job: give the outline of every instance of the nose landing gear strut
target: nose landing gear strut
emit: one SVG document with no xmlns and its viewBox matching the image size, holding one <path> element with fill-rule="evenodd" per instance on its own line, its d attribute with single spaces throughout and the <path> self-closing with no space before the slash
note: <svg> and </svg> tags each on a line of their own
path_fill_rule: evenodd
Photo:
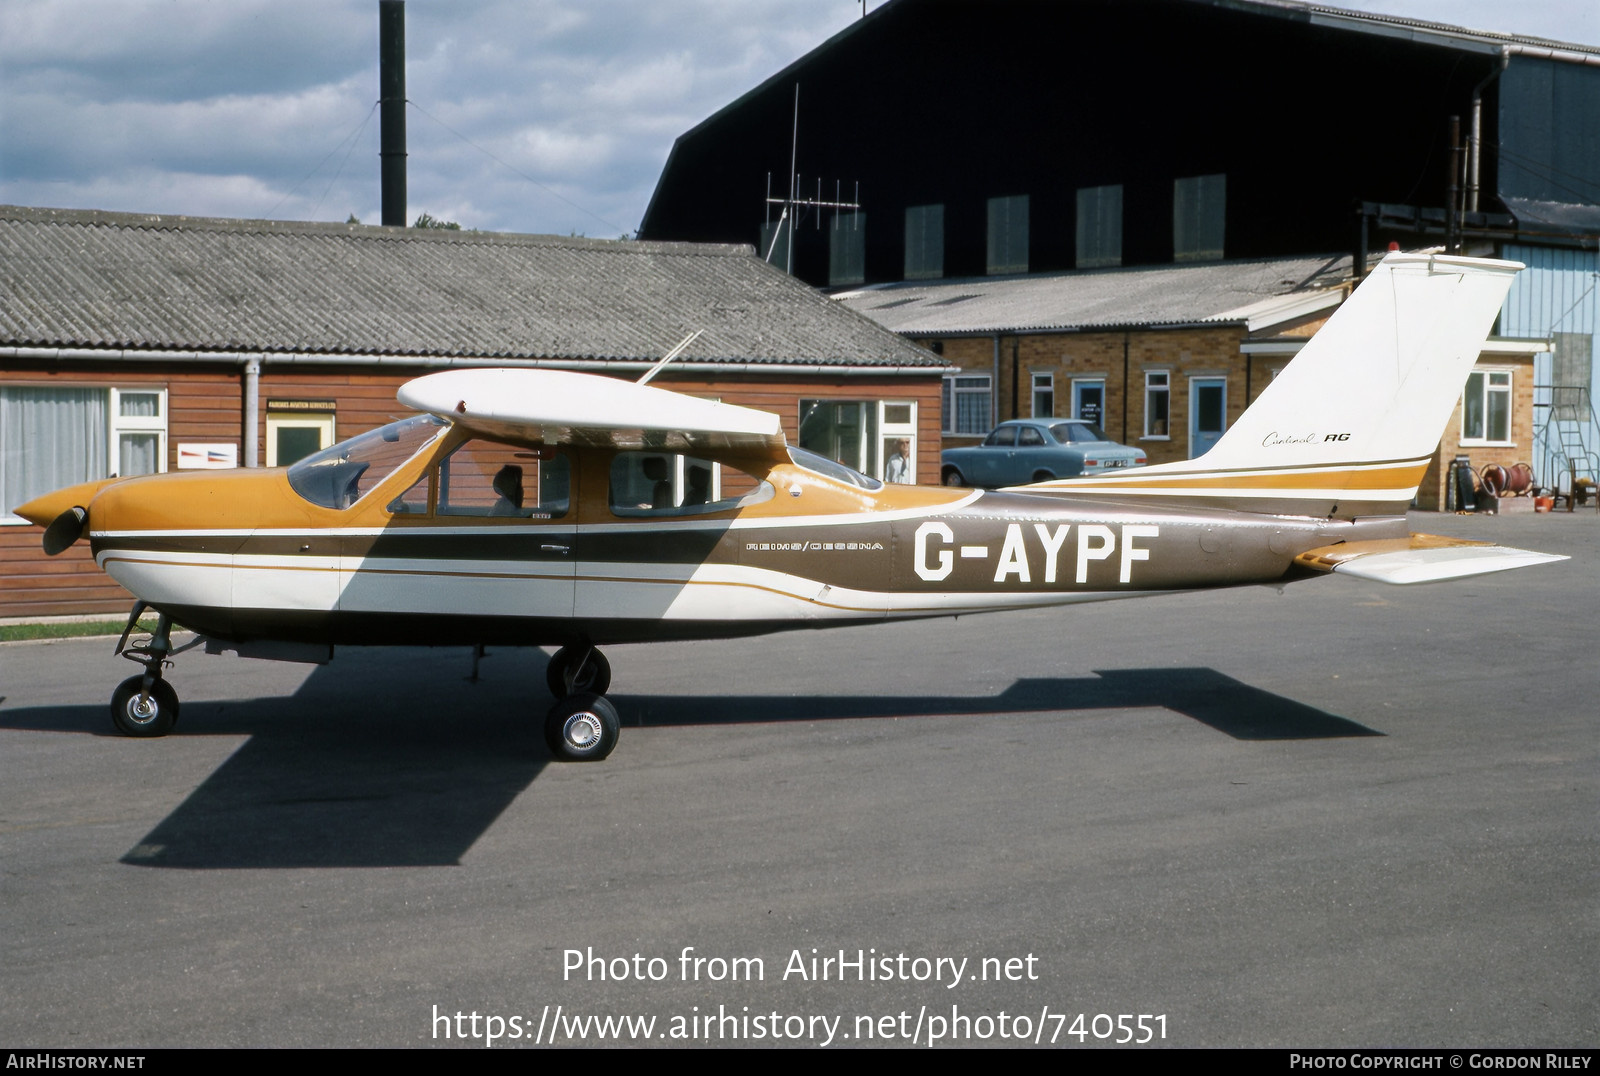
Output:
<svg viewBox="0 0 1600 1076">
<path fill-rule="evenodd" d="M 199 643 L 199 638 L 177 649 L 172 646 L 170 635 L 172 624 L 170 617 L 162 612 L 148 642 L 132 646 L 127 645 L 128 638 L 137 627 L 139 618 L 148 606 L 140 600 L 134 606 L 114 652 L 144 666 L 144 673 L 124 680 L 114 691 L 111 702 L 111 717 L 116 728 L 125 735 L 136 737 L 156 737 L 166 735 L 175 726 L 179 713 L 179 701 L 175 691 L 163 678 L 163 670 L 171 664 L 169 657 Z"/>
</svg>

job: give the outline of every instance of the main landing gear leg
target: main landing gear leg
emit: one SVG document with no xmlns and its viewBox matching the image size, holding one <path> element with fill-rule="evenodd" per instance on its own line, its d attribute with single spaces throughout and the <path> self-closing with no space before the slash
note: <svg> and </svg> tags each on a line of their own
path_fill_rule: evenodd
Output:
<svg viewBox="0 0 1600 1076">
<path fill-rule="evenodd" d="M 545 724 L 546 740 L 554 756 L 562 761 L 598 761 L 608 756 L 616 744 L 620 731 L 620 720 L 614 705 L 603 696 L 610 683 L 610 666 L 604 656 L 592 646 L 583 644 L 560 648 L 547 665 L 547 685 L 559 701 L 548 713 Z"/>
<path fill-rule="evenodd" d="M 115 727 L 124 734 L 135 737 L 156 737 L 166 735 L 175 726 L 179 711 L 179 702 L 174 690 L 162 677 L 163 668 L 171 664 L 168 658 L 174 651 L 171 642 L 171 619 L 165 614 L 159 614 L 157 625 L 148 643 L 131 647 L 126 646 L 127 637 L 135 628 L 146 604 L 137 602 L 115 652 L 144 666 L 144 673 L 127 679 L 116 688 L 111 701 L 111 715 Z"/>
</svg>

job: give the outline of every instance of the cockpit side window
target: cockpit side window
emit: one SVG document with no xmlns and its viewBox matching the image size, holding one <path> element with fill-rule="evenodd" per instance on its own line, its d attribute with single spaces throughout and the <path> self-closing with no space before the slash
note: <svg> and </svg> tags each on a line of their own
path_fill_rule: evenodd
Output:
<svg viewBox="0 0 1600 1076">
<path fill-rule="evenodd" d="M 288 469 L 288 481 L 297 494 L 314 504 L 327 508 L 340 510 L 349 508 L 435 439 L 446 426 L 443 420 L 431 415 L 421 415 L 401 420 L 342 442 L 302 459 Z"/>
</svg>

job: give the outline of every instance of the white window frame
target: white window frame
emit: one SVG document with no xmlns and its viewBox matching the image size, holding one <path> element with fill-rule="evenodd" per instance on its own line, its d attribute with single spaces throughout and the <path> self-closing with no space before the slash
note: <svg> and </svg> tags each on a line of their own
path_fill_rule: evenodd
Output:
<svg viewBox="0 0 1600 1076">
<path fill-rule="evenodd" d="M 157 470 L 149 473 L 163 473 L 167 471 L 168 429 L 167 425 L 168 403 L 168 390 L 163 387 L 111 387 L 108 414 L 110 426 L 108 440 L 108 473 L 124 477 L 120 471 L 120 441 L 123 434 L 154 433 L 157 438 Z M 123 416 L 121 412 L 123 395 L 154 395 L 158 402 L 158 413 L 154 416 Z"/>
<path fill-rule="evenodd" d="M 942 386 L 941 429 L 944 434 L 979 436 L 987 433 L 993 424 L 992 417 L 993 396 L 991 374 L 981 373 L 958 372 L 944 376 Z M 981 395 L 985 401 L 981 411 L 981 429 L 969 430 L 960 429 L 957 420 L 959 397 L 966 395 Z"/>
<path fill-rule="evenodd" d="M 1141 440 L 1168 441 L 1172 439 L 1171 431 L 1172 419 L 1171 392 L 1172 370 L 1145 370 L 1144 417 L 1144 425 Z M 1166 433 L 1156 433 L 1152 431 L 1153 413 L 1152 401 L 1158 396 L 1166 399 L 1165 415 Z"/>
<path fill-rule="evenodd" d="M 1031 418 L 1054 418 L 1054 372 L 1032 372 L 1031 377 Z M 1041 409 L 1041 393 L 1049 397 L 1049 405 Z"/>
<path fill-rule="evenodd" d="M 891 443 L 903 438 L 910 442 L 910 462 L 914 470 L 916 455 L 917 406 L 915 400 L 897 399 L 804 397 L 799 402 L 800 426 L 804 426 L 807 417 L 816 406 L 855 407 L 854 424 L 859 430 L 853 459 L 838 459 L 842 463 L 861 473 L 881 479 L 887 462 Z M 905 409 L 905 421 L 891 421 L 890 408 Z M 837 453 L 825 451 L 821 455 L 837 458 Z M 814 452 L 818 448 L 800 444 Z"/>
<path fill-rule="evenodd" d="M 1461 409 L 1461 446 L 1515 446 L 1514 434 L 1514 369 L 1505 367 L 1475 367 L 1468 376 L 1463 391 Z M 1505 438 L 1492 437 L 1490 428 L 1491 398 L 1495 396 L 1504 396 Z M 1467 405 L 1469 397 L 1474 394 L 1473 383 L 1474 378 L 1482 378 L 1476 391 L 1482 428 L 1474 435 L 1468 429 L 1469 410 Z M 1498 378 L 1503 378 L 1503 383 L 1495 383 Z"/>
</svg>

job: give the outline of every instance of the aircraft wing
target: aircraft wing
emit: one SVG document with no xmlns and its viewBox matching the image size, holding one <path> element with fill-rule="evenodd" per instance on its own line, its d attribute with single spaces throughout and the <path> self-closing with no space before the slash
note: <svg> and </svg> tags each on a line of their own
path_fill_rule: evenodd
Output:
<svg viewBox="0 0 1600 1076">
<path fill-rule="evenodd" d="M 1313 549 L 1299 555 L 1295 560 L 1300 567 L 1391 584 L 1407 584 L 1440 581 L 1569 559 L 1565 556 L 1542 553 L 1469 540 L 1414 533 L 1408 538 L 1356 541 Z"/>
<path fill-rule="evenodd" d="M 778 416 L 769 413 L 597 375 L 558 370 L 497 368 L 449 370 L 415 379 L 402 386 L 397 396 L 404 405 L 440 416 L 474 432 L 488 436 L 541 443 L 672 451 L 693 455 L 718 450 L 785 459 L 786 442 Z"/>
</svg>

